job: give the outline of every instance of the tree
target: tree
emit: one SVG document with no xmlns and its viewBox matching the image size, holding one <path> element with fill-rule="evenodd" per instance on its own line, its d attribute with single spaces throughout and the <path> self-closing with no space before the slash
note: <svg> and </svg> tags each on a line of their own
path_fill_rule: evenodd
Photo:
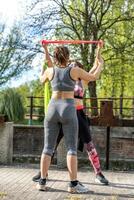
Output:
<svg viewBox="0 0 134 200">
<path fill-rule="evenodd" d="M 50 38 L 52 38 L 52 34 L 59 37 L 63 39 L 95 40 L 108 38 L 105 40 L 108 44 L 107 48 L 107 55 L 106 53 L 107 60 L 110 60 L 111 55 L 108 51 L 111 51 L 114 57 L 116 54 L 114 47 L 112 51 L 112 46 L 110 42 L 111 35 L 108 33 L 113 33 L 115 25 L 119 33 L 119 26 L 122 22 L 125 26 L 128 22 L 132 22 L 134 18 L 133 12 L 133 8 L 134 4 L 132 0 L 128 1 L 129 0 L 118 0 L 118 2 L 110 0 L 105 1 L 103 0 L 83 0 L 85 1 L 77 0 L 65 0 L 67 1 L 59 0 L 52 0 L 51 2 L 52 6 L 45 9 L 43 6 L 43 1 L 39 1 L 37 0 L 33 7 L 35 11 L 35 7 L 40 4 L 41 9 L 31 15 L 31 21 L 30 28 L 35 30 L 35 35 L 37 29 L 41 35 L 42 34 L 50 32 Z M 77 50 L 77 56 L 78 54 L 85 67 L 88 72 L 94 62 L 96 45 L 89 46 L 81 44 Z M 89 83 L 90 97 L 97 97 L 96 82 Z M 92 101 L 90 106 L 97 107 L 97 101 Z M 127 28 L 132 31 L 132 27 L 129 23 Z M 97 115 L 98 113 L 97 109 L 91 113 Z M 115 41 L 119 36 L 115 32 Z M 128 36 L 124 31 L 124 37 Z"/>
<path fill-rule="evenodd" d="M 127 21 L 121 21 L 116 24 L 113 25 L 107 32 L 106 36 L 107 44 L 110 44 L 105 47 L 104 55 L 106 63 L 105 69 L 103 74 L 102 75 L 102 79 L 107 79 L 106 83 L 107 85 L 106 93 L 114 97 L 119 96 L 130 95 L 134 95 L 130 92 L 133 90 L 130 90 L 129 94 L 125 92 L 128 91 L 126 87 L 128 87 L 128 82 L 130 82 L 132 87 L 134 79 L 133 80 L 134 72 L 133 64 L 134 58 L 134 53 L 133 49 L 134 41 L 134 33 L 133 29 L 134 21 L 132 18 L 132 20 L 125 22 Z M 130 7 L 126 7 L 124 8 L 126 11 L 128 8 L 131 13 L 131 9 L 130 5 L 126 5 Z M 108 79 L 111 80 L 111 84 L 108 84 Z M 109 89 L 108 85 L 111 87 Z"/>
<path fill-rule="evenodd" d="M 1 24 L 0 25 L 0 86 L 4 85 L 6 83 L 13 78 L 16 78 L 21 76 L 24 71 L 26 71 L 31 68 L 32 62 L 34 57 L 36 56 L 37 52 L 34 51 L 36 50 L 31 49 L 29 52 L 28 46 L 30 47 L 31 44 L 30 43 L 29 45 L 27 40 L 25 40 L 24 33 L 25 35 L 24 31 L 22 35 L 22 32 L 21 27 L 18 25 L 14 25 L 9 31 L 5 25 Z"/>
</svg>

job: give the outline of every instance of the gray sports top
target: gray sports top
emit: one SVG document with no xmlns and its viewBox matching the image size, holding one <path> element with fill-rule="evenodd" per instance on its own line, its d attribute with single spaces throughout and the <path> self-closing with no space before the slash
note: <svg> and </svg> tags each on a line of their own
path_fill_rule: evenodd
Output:
<svg viewBox="0 0 134 200">
<path fill-rule="evenodd" d="M 56 66 L 53 68 L 54 70 L 53 76 L 51 82 L 51 86 L 53 91 L 74 91 L 75 81 L 76 80 L 73 80 L 70 76 L 70 71 L 72 67 L 68 66 L 69 67 L 61 68 Z"/>
</svg>

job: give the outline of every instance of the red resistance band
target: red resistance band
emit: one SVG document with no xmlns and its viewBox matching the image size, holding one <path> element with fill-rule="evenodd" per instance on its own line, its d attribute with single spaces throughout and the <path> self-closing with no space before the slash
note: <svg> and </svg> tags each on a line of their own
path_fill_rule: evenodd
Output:
<svg viewBox="0 0 134 200">
<path fill-rule="evenodd" d="M 102 43 L 102 41 L 90 41 L 86 40 L 88 41 L 84 40 L 42 40 L 42 45 L 45 44 L 95 44 Z"/>
</svg>

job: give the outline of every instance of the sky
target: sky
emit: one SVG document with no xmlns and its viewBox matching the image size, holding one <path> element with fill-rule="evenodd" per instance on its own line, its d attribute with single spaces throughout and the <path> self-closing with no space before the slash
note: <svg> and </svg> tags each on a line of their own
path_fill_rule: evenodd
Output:
<svg viewBox="0 0 134 200">
<path fill-rule="evenodd" d="M 26 1 L 25 0 L 21 1 L 23 0 L 0 0 L 0 12 L 1 20 L 5 21 L 8 25 L 13 25 L 11 24 L 15 21 L 13 20 L 18 20 L 23 16 L 24 12 L 24 5 L 23 7 L 24 3 L 22 3 Z"/>
<path fill-rule="evenodd" d="M 11 27 L 16 20 L 20 20 L 25 14 L 25 8 L 27 4 L 27 2 L 29 2 L 32 0 L 0 0 L 0 19 L 5 22 L 6 22 L 7 26 Z M 17 87 L 22 84 L 26 82 L 28 82 L 34 79 L 38 79 L 37 78 L 39 75 L 39 69 L 36 67 L 31 67 L 31 69 L 30 71 L 23 74 L 22 77 L 16 80 L 16 79 L 9 81 L 7 86 L 13 87 Z M 38 60 L 34 60 L 33 62 L 33 66 L 37 66 Z"/>
</svg>

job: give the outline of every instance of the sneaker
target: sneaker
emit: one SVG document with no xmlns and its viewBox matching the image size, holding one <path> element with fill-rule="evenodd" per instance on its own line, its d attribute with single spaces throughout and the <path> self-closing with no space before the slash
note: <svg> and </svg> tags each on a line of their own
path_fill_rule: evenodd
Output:
<svg viewBox="0 0 134 200">
<path fill-rule="evenodd" d="M 69 185 L 68 188 L 68 192 L 71 193 L 85 193 L 89 192 L 89 189 L 87 188 L 79 182 L 78 182 L 76 186 L 73 186 Z"/>
<path fill-rule="evenodd" d="M 102 173 L 98 174 L 97 173 L 95 180 L 96 183 L 99 183 L 104 185 L 108 185 L 110 183 L 108 181 Z"/>
<path fill-rule="evenodd" d="M 39 191 L 46 191 L 47 190 L 46 183 L 46 179 L 42 179 L 40 178 L 39 182 L 36 187 Z"/>
<path fill-rule="evenodd" d="M 32 178 L 32 181 L 37 182 L 39 182 L 41 176 L 41 172 L 40 172 Z"/>
<path fill-rule="evenodd" d="M 41 172 L 40 172 L 32 178 L 32 181 L 36 182 L 40 182 L 39 181 L 41 177 Z M 48 175 L 47 173 L 46 179 L 48 179 Z"/>
</svg>

